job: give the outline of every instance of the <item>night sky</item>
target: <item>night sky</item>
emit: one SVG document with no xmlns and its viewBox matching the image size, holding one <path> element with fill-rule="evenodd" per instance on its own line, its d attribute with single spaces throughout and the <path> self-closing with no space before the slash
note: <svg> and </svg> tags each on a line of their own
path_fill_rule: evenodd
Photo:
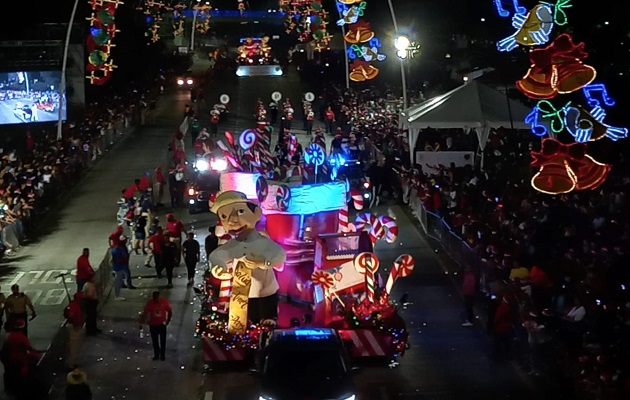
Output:
<svg viewBox="0 0 630 400">
<path fill-rule="evenodd" d="M 446 66 L 460 64 L 463 56 L 470 68 L 491 66 L 525 71 L 527 66 L 527 49 L 519 48 L 510 53 L 500 53 L 493 47 L 495 42 L 513 33 L 510 18 L 500 18 L 494 10 L 494 0 L 392 0 L 397 18 L 400 31 L 422 45 L 422 55 L 411 62 L 410 69 L 413 84 L 437 79 Z M 626 93 L 630 87 L 630 38 L 626 12 L 622 2 L 610 0 L 600 1 L 596 3 L 583 0 L 573 0 L 573 7 L 566 10 L 570 22 L 566 26 L 554 28 L 554 34 L 561 32 L 572 32 L 576 41 L 585 41 L 587 51 L 591 54 L 587 61 L 598 70 L 598 79 L 607 82 L 611 94 L 625 102 Z M 73 1 L 45 2 L 40 0 L 35 2 L 11 3 L 11 12 L 2 13 L 3 22 L 0 26 L 0 39 L 19 39 L 25 36 L 10 26 L 17 16 L 24 22 L 23 26 L 29 27 L 29 22 L 64 22 L 68 20 Z M 123 63 L 126 56 L 134 58 L 144 46 L 142 18 L 135 9 L 141 0 L 126 0 L 119 10 L 117 21 L 122 31 L 115 50 L 119 63 Z M 394 34 L 393 25 L 386 0 L 367 0 L 367 8 L 364 18 L 371 23 L 373 29 L 382 42 L 388 45 L 393 41 Z M 466 52 L 458 53 L 453 39 L 455 34 L 467 34 L 476 41 Z M 323 0 L 324 7 L 330 11 L 331 22 L 328 26 L 332 33 L 339 28 L 334 25 L 337 15 L 333 0 Z M 277 0 L 248 0 L 252 9 L 277 8 Z M 237 0 L 210 0 L 213 6 L 220 9 L 236 8 Z M 88 1 L 80 0 L 77 21 L 84 20 L 88 10 Z M 532 8 L 538 1 L 521 0 L 522 6 Z M 386 63 L 383 73 L 389 69 L 395 72 L 396 63 Z M 506 9 L 511 9 L 512 0 L 501 0 Z M 447 53 L 454 57 L 451 61 L 444 60 Z M 20 7 L 27 7 L 23 12 L 19 11 Z M 38 8 L 34 4 L 44 4 Z M 593 4 L 603 4 L 599 8 Z"/>
</svg>

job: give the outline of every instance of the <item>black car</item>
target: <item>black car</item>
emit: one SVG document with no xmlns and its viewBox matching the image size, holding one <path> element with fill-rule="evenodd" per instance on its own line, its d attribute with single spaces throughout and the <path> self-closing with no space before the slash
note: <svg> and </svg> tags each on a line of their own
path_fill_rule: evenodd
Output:
<svg viewBox="0 0 630 400">
<path fill-rule="evenodd" d="M 220 173 L 214 170 L 202 171 L 195 170 L 193 178 L 189 183 L 186 192 L 186 196 L 189 210 L 189 214 L 194 214 L 202 212 L 209 212 L 209 200 L 219 191 L 220 185 Z"/>
<path fill-rule="evenodd" d="M 259 376 L 261 380 L 259 400 L 296 400 L 300 399 L 319 400 L 355 400 L 355 388 L 353 380 L 353 376 L 357 370 L 351 366 L 350 360 L 343 341 L 335 329 L 303 327 L 305 328 L 279 329 L 272 331 L 261 353 Z"/>
</svg>

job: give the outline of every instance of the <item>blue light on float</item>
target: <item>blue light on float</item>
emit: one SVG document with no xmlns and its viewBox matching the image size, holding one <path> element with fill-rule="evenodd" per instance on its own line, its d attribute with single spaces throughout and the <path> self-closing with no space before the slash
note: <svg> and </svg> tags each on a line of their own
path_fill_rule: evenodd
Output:
<svg viewBox="0 0 630 400">
<path fill-rule="evenodd" d="M 291 200 L 286 211 L 279 210 L 276 200 L 276 193 L 280 183 L 269 182 L 269 190 L 267 198 L 260 204 L 264 214 L 276 214 L 280 213 L 298 215 L 312 215 L 322 212 L 337 211 L 346 206 L 346 188 L 344 182 L 336 181 L 332 182 L 308 185 L 290 186 L 291 196 Z"/>
</svg>

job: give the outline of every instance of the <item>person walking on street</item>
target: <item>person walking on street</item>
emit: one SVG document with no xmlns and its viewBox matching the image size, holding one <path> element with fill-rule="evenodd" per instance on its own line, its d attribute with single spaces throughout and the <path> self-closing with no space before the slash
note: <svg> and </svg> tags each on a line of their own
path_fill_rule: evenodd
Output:
<svg viewBox="0 0 630 400">
<path fill-rule="evenodd" d="M 89 248 L 83 248 L 82 255 L 78 257 L 77 261 L 76 280 L 77 288 L 77 292 L 82 292 L 84 284 L 92 278 L 95 274 L 94 270 L 90 263 L 89 258 L 90 253 Z"/>
<path fill-rule="evenodd" d="M 78 354 L 81 344 L 81 333 L 84 323 L 85 322 L 81 305 L 82 292 L 75 293 L 72 301 L 68 304 L 64 310 L 64 316 L 67 322 L 66 326 L 68 333 L 68 351 L 66 359 L 66 366 L 70 371 L 77 367 Z"/>
<path fill-rule="evenodd" d="M 214 226 L 210 226 L 208 230 L 209 232 L 205 239 L 204 248 L 206 256 L 206 260 L 210 259 L 209 258 L 209 254 L 213 251 L 218 247 L 219 238 L 216 234 L 216 227 Z"/>
<path fill-rule="evenodd" d="M 89 336 L 93 336 L 103 332 L 97 326 L 98 295 L 98 292 L 95 283 L 95 278 L 93 275 L 85 284 L 83 288 L 83 296 L 85 308 L 85 316 L 86 334 Z"/>
<path fill-rule="evenodd" d="M 92 400 L 92 392 L 90 387 L 87 381 L 87 374 L 83 371 L 77 368 L 76 368 L 67 374 L 67 384 L 65 392 L 65 400 Z"/>
<path fill-rule="evenodd" d="M 158 166 L 155 170 L 155 190 L 153 191 L 155 198 L 155 203 L 157 207 L 164 207 L 163 201 L 164 187 L 166 182 L 161 166 Z"/>
<path fill-rule="evenodd" d="M 194 239 L 194 233 L 190 231 L 187 235 L 187 240 L 183 243 L 182 248 L 185 262 L 187 270 L 188 281 L 187 286 L 192 286 L 194 282 L 195 269 L 197 264 L 200 260 L 200 245 L 198 241 Z"/>
<path fill-rule="evenodd" d="M 170 241 L 174 244 L 177 250 L 176 261 L 175 266 L 179 266 L 181 259 L 181 255 L 182 235 L 187 235 L 184 225 L 180 220 L 176 219 L 172 213 L 168 213 L 167 216 L 166 230 Z"/>
<path fill-rule="evenodd" d="M 331 106 L 328 106 L 325 112 L 325 120 L 326 128 L 327 132 L 325 133 L 331 134 L 333 133 L 335 118 L 335 114 Z"/>
<path fill-rule="evenodd" d="M 161 297 L 159 291 L 154 291 L 150 300 L 146 304 L 140 318 L 140 329 L 142 329 L 142 325 L 146 322 L 149 326 L 154 352 L 153 360 L 165 360 L 166 334 L 166 326 L 170 323 L 172 316 L 172 308 L 169 302 L 166 298 Z"/>
<path fill-rule="evenodd" d="M 31 320 L 37 316 L 33 305 L 30 298 L 25 293 L 21 292 L 18 283 L 11 286 L 12 294 L 8 296 L 5 302 L 4 312 L 5 312 L 7 326 L 15 326 L 15 321 L 19 320 L 23 320 L 24 322 L 22 330 L 27 337 L 28 335 L 28 321 L 27 308 L 31 310 Z"/>
<path fill-rule="evenodd" d="M 164 268 L 163 259 L 163 253 L 164 245 L 166 240 L 164 236 L 162 227 L 158 226 L 155 233 L 150 236 L 148 242 L 148 246 L 150 250 L 152 256 L 154 260 L 157 277 L 160 278 L 162 277 L 162 272 Z M 150 264 L 147 263 L 146 266 L 150 267 Z"/>
<path fill-rule="evenodd" d="M 126 244 L 127 238 L 123 234 L 119 238 L 118 244 L 112 251 L 112 264 L 115 275 L 114 288 L 115 300 L 121 301 L 126 299 L 120 295 L 120 291 L 126 279 L 129 283 L 131 279 L 127 274 L 129 259 L 129 252 Z"/>
<path fill-rule="evenodd" d="M 172 278 L 173 280 L 173 271 L 176 265 L 178 265 L 177 261 L 178 253 L 179 253 L 174 243 L 165 240 L 162 256 L 162 263 L 164 268 L 166 272 L 167 284 L 167 288 L 173 288 Z M 161 271 L 159 277 L 157 278 L 161 278 Z"/>
<path fill-rule="evenodd" d="M 472 327 L 474 319 L 474 313 L 473 309 L 474 299 L 476 291 L 476 278 L 474 273 L 470 265 L 466 265 L 464 269 L 463 279 L 462 286 L 462 294 L 464 298 L 466 316 L 466 320 L 461 326 L 468 327 Z"/>
</svg>

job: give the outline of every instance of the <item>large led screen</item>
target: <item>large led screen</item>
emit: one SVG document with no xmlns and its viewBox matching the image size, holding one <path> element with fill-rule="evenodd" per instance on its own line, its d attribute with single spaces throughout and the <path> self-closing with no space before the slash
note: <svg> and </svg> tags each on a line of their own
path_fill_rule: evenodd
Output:
<svg viewBox="0 0 630 400">
<path fill-rule="evenodd" d="M 16 72 L 0 72 L 0 124 L 14 124 L 48 122 L 58 121 L 60 102 L 59 90 L 61 75 L 61 71 L 20 71 Z M 62 119 L 66 120 L 65 98 L 62 113 Z"/>
</svg>

